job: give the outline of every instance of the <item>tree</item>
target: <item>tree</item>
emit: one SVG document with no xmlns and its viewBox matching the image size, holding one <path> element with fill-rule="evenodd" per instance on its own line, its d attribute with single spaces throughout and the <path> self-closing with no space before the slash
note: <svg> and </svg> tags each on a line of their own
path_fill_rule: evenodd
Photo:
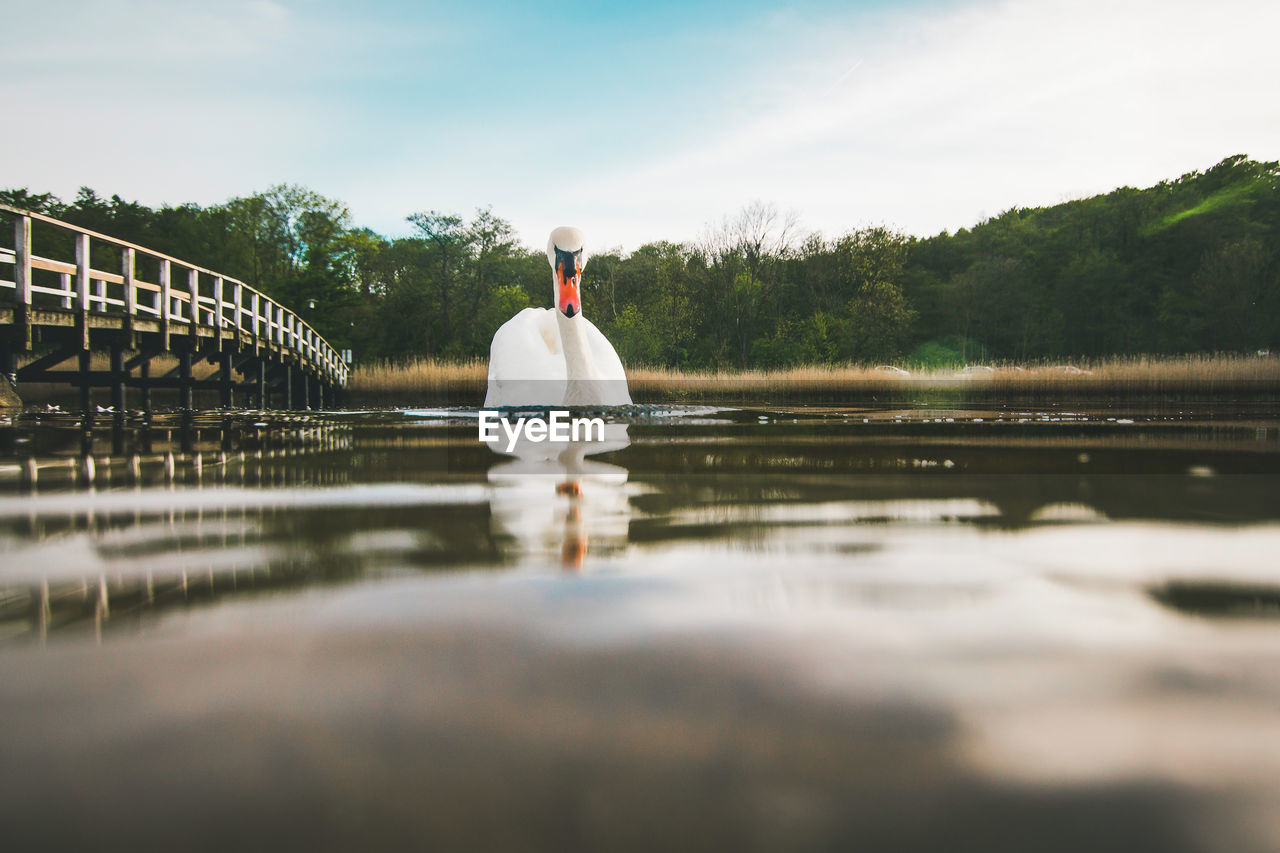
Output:
<svg viewBox="0 0 1280 853">
<path fill-rule="evenodd" d="M 1272 318 L 1276 316 L 1278 284 L 1274 263 L 1260 243 L 1252 237 L 1224 244 L 1206 254 L 1192 281 L 1202 306 L 1206 345 L 1215 350 L 1251 351 L 1271 345 Z"/>
<path fill-rule="evenodd" d="M 415 226 L 424 242 L 430 265 L 429 279 L 434 295 L 433 309 L 438 322 L 430 324 L 440 333 L 438 337 L 451 345 L 456 341 L 453 319 L 459 311 L 455 301 L 461 263 L 469 252 L 470 236 L 464 227 L 461 217 L 431 210 L 410 215 L 407 220 Z M 457 354 L 455 346 L 447 346 L 438 353 L 444 355 Z M 432 355 L 431 338 L 428 338 L 428 350 L 425 354 Z"/>
<path fill-rule="evenodd" d="M 718 228 L 712 229 L 704 236 L 701 249 L 711 271 L 711 281 L 718 291 L 714 314 L 721 319 L 718 332 L 734 342 L 738 366 L 748 367 L 751 346 L 762 330 L 764 304 L 773 294 L 778 283 L 776 263 L 791 252 L 796 236 L 796 215 L 781 215 L 775 206 L 757 201 L 746 206 L 733 218 L 726 217 Z"/>
<path fill-rule="evenodd" d="M 909 242 L 905 236 L 881 226 L 851 232 L 837 240 L 834 246 L 837 291 L 846 294 L 845 330 L 839 352 L 842 357 L 865 361 L 888 360 L 900 354 L 915 314 L 898 283 L 903 273 Z"/>
<path fill-rule="evenodd" d="M 53 193 L 32 193 L 25 188 L 15 188 L 13 189 L 0 189 L 0 203 L 21 209 L 56 217 L 61 216 L 65 206 Z"/>
<path fill-rule="evenodd" d="M 470 253 L 465 282 L 470 292 L 468 300 L 470 317 L 476 318 L 495 296 L 494 290 L 508 273 L 507 264 L 514 247 L 513 233 L 509 222 L 493 214 L 490 208 L 477 209 L 475 217 L 465 226 L 464 239 Z M 490 338 L 483 337 L 484 328 L 474 322 L 464 327 L 469 333 L 467 343 L 470 350 L 477 352 L 488 345 Z M 512 305 L 522 302 L 521 308 L 528 304 L 527 297 L 519 298 L 508 289 L 502 300 L 505 304 Z"/>
</svg>

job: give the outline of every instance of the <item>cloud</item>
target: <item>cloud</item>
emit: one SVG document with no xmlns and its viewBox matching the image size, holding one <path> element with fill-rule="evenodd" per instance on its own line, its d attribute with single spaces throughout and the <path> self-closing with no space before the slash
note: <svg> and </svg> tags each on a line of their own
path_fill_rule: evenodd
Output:
<svg viewBox="0 0 1280 853">
<path fill-rule="evenodd" d="M 202 69 L 212 59 L 225 65 L 278 48 L 290 35 L 295 24 L 288 8 L 270 0 L 237 0 L 216 4 L 199 4 L 158 0 L 125 0 L 109 3 L 73 3 L 54 1 L 23 5 L 12 11 L 10 21 L 23 38 L 12 40 L 5 51 L 15 67 L 33 68 L 41 74 L 79 74 L 90 68 L 109 77 L 144 70 L 154 74 L 184 74 Z"/>
<path fill-rule="evenodd" d="M 823 21 L 814 28 L 841 45 L 805 62 L 790 79 L 771 80 L 774 103 L 676 156 L 618 172 L 591 195 L 603 213 L 611 199 L 624 199 L 655 236 L 692 235 L 698 224 L 759 196 L 804 211 L 806 223 L 834 233 L 863 223 L 886 221 L 920 234 L 962 227 L 1014 205 L 1054 203 L 1065 193 L 1102 192 L 1119 184 L 1153 182 L 1243 151 L 1259 157 L 1274 157 L 1280 135 L 1280 112 L 1269 108 L 1271 81 L 1280 78 L 1280 54 L 1268 47 L 1280 17 L 1273 4 L 1230 2 L 1214 4 L 1084 0 L 1033 4 L 1006 2 L 967 6 L 928 16 L 913 12 L 879 20 Z M 826 67 L 827 87 L 814 86 L 815 67 Z"/>
<path fill-rule="evenodd" d="M 640 27 L 596 20 L 578 51 L 549 51 L 542 41 L 563 35 L 556 14 L 381 3 L 359 9 L 325 1 L 235 0 L 218 5 L 142 0 L 81 4 L 50 0 L 16 7 L 5 19 L 15 37 L 0 58 L 0 97 L 17 132 L 0 134 L 0 186 L 26 186 L 70 196 L 81 183 L 149 203 L 213 203 L 282 182 L 300 183 L 349 203 L 356 223 L 404 234 L 403 216 L 426 207 L 466 212 L 489 203 L 533 246 L 556 224 L 579 223 L 599 246 L 696 239 L 707 224 L 757 198 L 800 211 L 804 225 L 832 234 L 868 223 L 887 223 L 921 235 L 963 227 L 1015 205 L 1040 205 L 1129 184 L 1142 185 L 1205 167 L 1232 153 L 1280 160 L 1280 112 L 1272 107 L 1280 60 L 1269 42 L 1280 25 L 1280 5 L 1232 0 L 1211 4 L 1125 0 L 932 2 L 904 7 L 796 6 L 758 13 L 673 15 Z"/>
<path fill-rule="evenodd" d="M 329 193 L 347 165 L 368 154 L 352 147 L 361 130 L 353 119 L 368 91 L 399 72 L 405 57 L 416 58 L 421 47 L 445 38 L 439 28 L 402 28 L 396 22 L 308 4 L 304 13 L 272 0 L 234 0 L 218 4 L 139 0 L 106 3 L 51 2 L 19 5 L 6 16 L 16 37 L 0 59 L 0 98 L 16 131 L 0 134 L 0 185 L 50 190 L 69 198 L 81 184 L 155 205 L 191 201 L 214 203 L 281 182 L 304 182 Z"/>
</svg>

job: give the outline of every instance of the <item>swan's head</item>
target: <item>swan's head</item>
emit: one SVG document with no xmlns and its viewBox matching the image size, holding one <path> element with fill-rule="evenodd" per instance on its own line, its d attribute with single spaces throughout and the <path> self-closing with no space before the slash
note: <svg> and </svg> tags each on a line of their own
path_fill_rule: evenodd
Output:
<svg viewBox="0 0 1280 853">
<path fill-rule="evenodd" d="M 548 241 L 547 256 L 552 267 L 555 291 L 555 305 L 560 312 L 570 318 L 580 315 L 582 310 L 579 286 L 582 272 L 586 264 L 587 256 L 583 247 L 583 235 L 577 228 L 562 226 L 553 230 Z"/>
</svg>

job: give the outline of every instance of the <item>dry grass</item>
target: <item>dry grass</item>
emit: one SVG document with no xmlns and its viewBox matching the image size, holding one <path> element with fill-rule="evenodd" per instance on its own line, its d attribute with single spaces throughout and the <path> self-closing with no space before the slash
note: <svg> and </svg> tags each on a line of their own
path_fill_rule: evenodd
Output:
<svg viewBox="0 0 1280 853">
<path fill-rule="evenodd" d="M 451 362 L 432 359 L 420 359 L 405 363 L 378 362 L 358 366 L 352 371 L 345 396 L 348 401 L 357 405 L 412 405 L 420 403 L 453 400 L 466 402 L 482 400 L 486 389 L 487 373 L 487 362 L 479 359 L 462 362 Z"/>
<path fill-rule="evenodd" d="M 885 367 L 845 366 L 814 366 L 775 370 L 727 371 L 682 371 L 666 368 L 635 367 L 627 371 L 632 397 L 638 402 L 846 402 L 918 398 L 922 395 L 949 398 L 1089 399 L 1245 395 L 1280 395 L 1280 357 L 1206 356 L 1119 358 L 1079 364 L 1005 365 L 990 368 L 901 373 Z M 442 401 L 474 405 L 484 398 L 487 362 L 478 359 L 464 363 L 424 360 L 401 364 L 382 363 L 356 367 L 346 397 L 352 405 L 411 405 Z"/>
<path fill-rule="evenodd" d="M 990 382 L 995 389 L 1015 389 L 1026 388 L 1051 394 L 1059 390 L 1094 389 L 1122 393 L 1202 392 L 1231 391 L 1280 392 L 1280 356 L 1193 355 L 1176 357 L 1135 357 L 1103 360 L 1093 364 L 1040 366 L 1022 369 L 1015 367 L 1002 368 L 991 375 Z"/>
</svg>

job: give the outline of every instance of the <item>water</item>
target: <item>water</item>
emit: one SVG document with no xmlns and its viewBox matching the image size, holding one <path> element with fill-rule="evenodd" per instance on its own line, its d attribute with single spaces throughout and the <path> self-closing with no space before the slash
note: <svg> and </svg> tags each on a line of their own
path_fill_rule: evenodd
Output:
<svg viewBox="0 0 1280 853">
<path fill-rule="evenodd" d="M 1280 415 L 1273 406 L 1180 405 L 1162 409 L 640 409 L 608 427 L 607 451 L 502 456 L 477 442 L 474 413 L 460 410 L 177 418 L 85 428 L 64 416 L 25 417 L 0 431 L 0 819 L 19 847 L 256 848 L 704 849 L 1277 850 L 1280 836 Z"/>
</svg>

